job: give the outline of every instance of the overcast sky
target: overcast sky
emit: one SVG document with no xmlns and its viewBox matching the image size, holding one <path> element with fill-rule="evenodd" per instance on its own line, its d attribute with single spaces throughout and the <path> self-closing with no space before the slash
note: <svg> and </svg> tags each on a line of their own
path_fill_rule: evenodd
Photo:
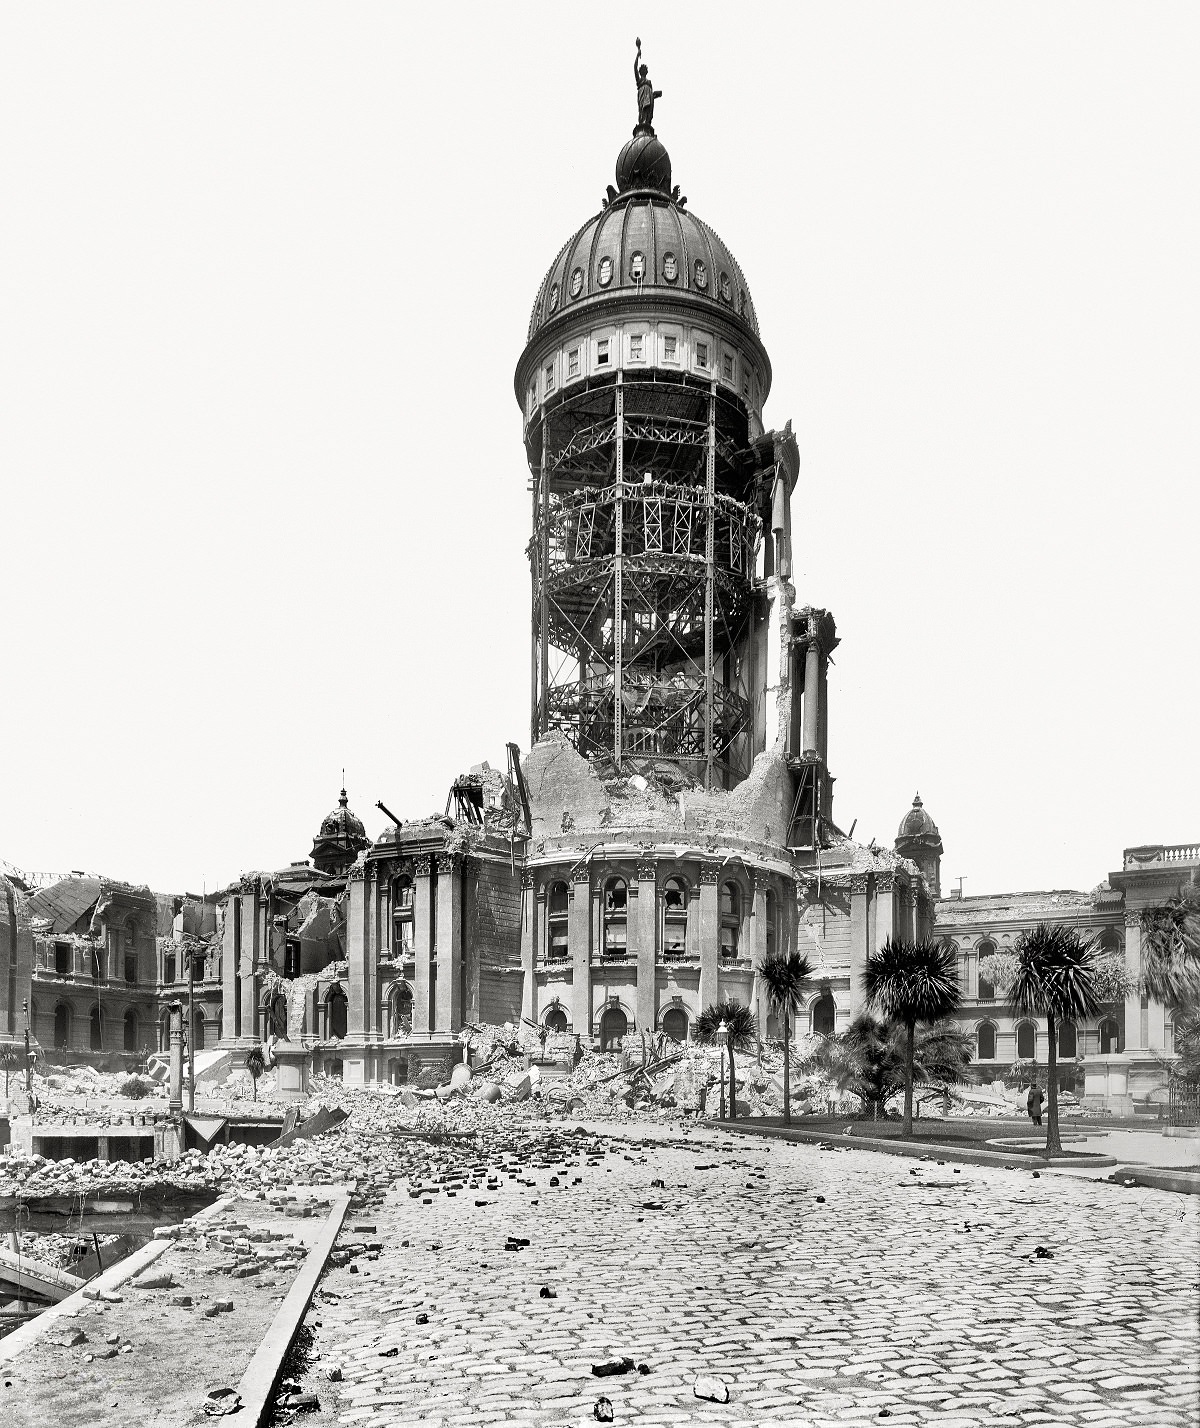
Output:
<svg viewBox="0 0 1200 1428">
<path fill-rule="evenodd" d="M 406 818 L 441 809 L 454 774 L 528 739 L 528 496 L 513 376 L 538 283 L 563 242 L 597 207 L 636 117 L 631 64 L 640 32 L 677 183 L 741 261 L 775 368 L 767 425 L 795 422 L 802 464 L 794 521 L 798 599 L 833 609 L 842 638 L 830 691 L 836 820 L 889 844 L 917 788 L 942 829 L 944 887 L 964 875 L 966 892 L 1096 885 L 1138 842 L 1200 840 L 1197 454 L 1200 449 L 1200 8 L 1193 4 L 455 5 L 39 4 L 0 8 L 0 650 L 0 857 L 28 870 L 88 869 L 174 891 L 303 858 L 345 775 L 352 806 L 378 834 L 377 798 Z"/>
</svg>

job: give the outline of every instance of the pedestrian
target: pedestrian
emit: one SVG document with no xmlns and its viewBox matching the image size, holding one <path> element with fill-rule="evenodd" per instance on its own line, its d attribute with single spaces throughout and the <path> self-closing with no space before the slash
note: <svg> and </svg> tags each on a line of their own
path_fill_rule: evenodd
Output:
<svg viewBox="0 0 1200 1428">
<path fill-rule="evenodd" d="M 1030 1087 L 1027 1094 L 1027 1107 L 1028 1113 L 1034 1125 L 1040 1127 L 1042 1123 L 1041 1118 L 1042 1105 L 1044 1100 L 1044 1094 L 1038 1085 L 1034 1083 Z"/>
</svg>

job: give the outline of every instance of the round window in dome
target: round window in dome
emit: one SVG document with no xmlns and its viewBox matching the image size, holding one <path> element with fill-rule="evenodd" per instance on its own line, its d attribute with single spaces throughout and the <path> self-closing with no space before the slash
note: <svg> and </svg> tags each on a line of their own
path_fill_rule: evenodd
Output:
<svg viewBox="0 0 1200 1428">
<path fill-rule="evenodd" d="M 573 299 L 578 298 L 582 290 L 583 282 L 583 275 L 582 268 L 576 267 L 571 274 L 570 285 L 570 295 Z"/>
<path fill-rule="evenodd" d="M 665 280 L 672 283 L 676 281 L 678 276 L 678 264 L 676 255 L 672 252 L 668 252 L 664 255 L 663 262 L 663 275 Z"/>
<path fill-rule="evenodd" d="M 611 281 L 612 277 L 612 270 L 613 266 L 611 257 L 606 255 L 600 261 L 597 272 L 597 281 L 601 287 L 607 287 Z"/>
<path fill-rule="evenodd" d="M 640 251 L 636 251 L 631 255 L 630 266 L 630 275 L 633 281 L 640 282 L 644 279 L 646 267 L 644 254 Z"/>
<path fill-rule="evenodd" d="M 720 295 L 722 300 L 728 304 L 732 299 L 732 287 L 730 277 L 728 273 L 722 272 L 720 275 Z"/>
<path fill-rule="evenodd" d="M 701 291 L 706 291 L 708 284 L 708 280 L 706 266 L 702 260 L 696 260 L 694 268 L 694 279 L 696 288 Z"/>
<path fill-rule="evenodd" d="M 558 283 L 556 281 L 551 287 L 549 297 L 549 311 L 552 313 L 556 312 L 559 304 L 560 291 Z"/>
</svg>

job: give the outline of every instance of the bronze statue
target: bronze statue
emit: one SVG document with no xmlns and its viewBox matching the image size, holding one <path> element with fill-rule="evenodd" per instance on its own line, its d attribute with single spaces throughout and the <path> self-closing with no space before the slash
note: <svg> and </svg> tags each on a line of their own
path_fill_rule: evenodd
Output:
<svg viewBox="0 0 1200 1428">
<path fill-rule="evenodd" d="M 634 133 L 644 132 L 654 134 L 652 125 L 655 99 L 662 97 L 662 91 L 654 90 L 648 76 L 648 67 L 641 63 L 641 42 L 639 36 L 636 40 L 636 53 L 634 65 L 635 83 L 637 87 L 638 109 L 638 123 Z"/>
</svg>

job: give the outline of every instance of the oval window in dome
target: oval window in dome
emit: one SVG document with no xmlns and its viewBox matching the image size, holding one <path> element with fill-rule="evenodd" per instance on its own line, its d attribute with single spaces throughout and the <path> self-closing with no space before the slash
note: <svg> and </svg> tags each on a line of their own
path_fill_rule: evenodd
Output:
<svg viewBox="0 0 1200 1428">
<path fill-rule="evenodd" d="M 646 270 L 645 257 L 641 251 L 636 251 L 631 255 L 630 266 L 630 273 L 632 280 L 639 283 L 644 280 Z"/>
<path fill-rule="evenodd" d="M 720 273 L 720 295 L 722 300 L 727 303 L 730 303 L 732 299 L 732 288 L 730 276 L 725 272 Z"/>
<path fill-rule="evenodd" d="M 572 273 L 570 281 L 570 294 L 573 299 L 578 297 L 582 291 L 583 281 L 583 275 L 582 268 L 576 267 Z"/>
<path fill-rule="evenodd" d="M 695 263 L 694 270 L 694 280 L 696 288 L 701 291 L 706 291 L 708 283 L 706 266 L 704 262 L 698 259 Z"/>
<path fill-rule="evenodd" d="M 600 261 L 597 272 L 597 281 L 601 287 L 605 287 L 611 282 L 613 265 L 611 257 L 606 255 Z"/>
<path fill-rule="evenodd" d="M 663 262 L 663 275 L 666 281 L 674 283 L 677 279 L 678 275 L 678 264 L 676 256 L 673 252 L 668 252 L 664 255 Z"/>
</svg>

